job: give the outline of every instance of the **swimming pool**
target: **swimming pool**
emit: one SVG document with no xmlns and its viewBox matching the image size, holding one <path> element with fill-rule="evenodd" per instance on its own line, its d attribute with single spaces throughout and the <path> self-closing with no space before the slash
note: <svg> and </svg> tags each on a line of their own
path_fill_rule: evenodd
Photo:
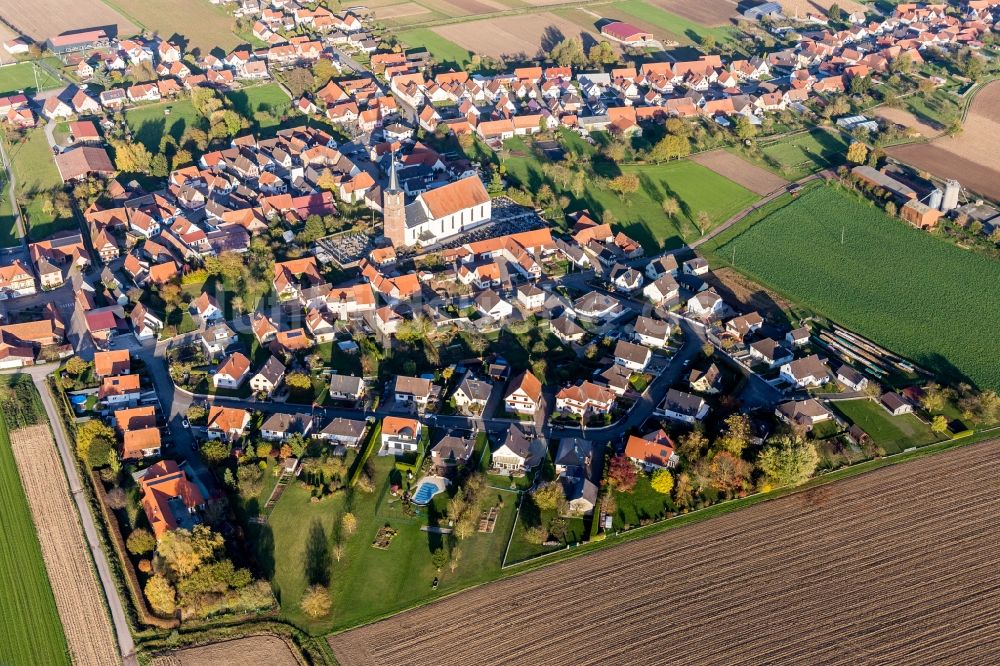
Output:
<svg viewBox="0 0 1000 666">
<path fill-rule="evenodd" d="M 434 495 L 436 495 L 439 491 L 438 485 L 430 481 L 422 482 L 413 496 L 412 501 L 414 504 L 422 506 L 426 505 Z"/>
</svg>

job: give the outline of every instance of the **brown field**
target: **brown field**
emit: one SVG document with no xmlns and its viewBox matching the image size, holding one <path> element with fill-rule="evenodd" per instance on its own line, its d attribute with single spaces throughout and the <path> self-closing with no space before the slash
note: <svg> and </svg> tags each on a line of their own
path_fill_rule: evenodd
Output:
<svg viewBox="0 0 1000 666">
<path fill-rule="evenodd" d="M 11 432 L 10 436 L 13 452 L 37 530 L 45 563 L 73 662 L 82 665 L 121 664 L 117 650 L 111 624 L 89 555 L 89 550 L 81 528 L 49 426 L 42 424 Z"/>
<path fill-rule="evenodd" d="M 147 30 L 155 31 L 162 37 L 178 40 L 190 50 L 197 49 L 200 56 L 217 48 L 228 51 L 245 41 L 232 32 L 236 21 L 226 8 L 210 4 L 207 0 L 107 0 L 114 6 L 121 9 L 124 13 L 142 23 Z"/>
<path fill-rule="evenodd" d="M 596 32 L 586 30 L 572 22 L 549 12 L 502 17 L 434 27 L 434 32 L 468 50 L 495 57 L 523 54 L 533 58 L 543 47 L 549 48 L 563 39 L 573 37 L 582 39 L 585 47 L 600 39 Z"/>
<path fill-rule="evenodd" d="M 888 149 L 887 153 L 891 156 L 942 178 L 953 178 L 959 180 L 963 186 L 976 193 L 1000 200 L 1000 161 L 997 157 L 1000 153 L 1000 81 L 989 84 L 976 95 L 963 125 L 963 132 L 955 137 L 941 136 L 929 143 L 905 145 Z"/>
<path fill-rule="evenodd" d="M 671 13 L 678 15 L 705 26 L 720 26 L 730 24 L 731 20 L 737 13 L 736 1 L 728 0 L 700 0 L 696 3 L 689 0 L 649 0 L 651 4 Z"/>
<path fill-rule="evenodd" d="M 766 195 L 787 185 L 788 181 L 762 168 L 756 166 L 725 150 L 721 149 L 695 155 L 692 160 L 752 191 L 760 195 Z"/>
<path fill-rule="evenodd" d="M 413 16 L 421 14 L 429 14 L 430 10 L 414 2 L 404 2 L 404 3 L 388 6 L 377 9 L 376 14 L 379 19 L 389 19 Z"/>
<path fill-rule="evenodd" d="M 36 40 L 41 41 L 63 32 L 116 25 L 118 35 L 129 36 L 137 33 L 140 29 L 127 18 L 99 0 L 0 0 L 0 16 L 18 30 Z"/>
<path fill-rule="evenodd" d="M 848 12 L 861 11 L 865 10 L 864 4 L 851 0 L 778 0 L 787 16 L 794 17 L 804 17 L 810 13 L 824 15 L 832 4 L 837 4 L 844 10 Z"/>
<path fill-rule="evenodd" d="M 876 115 L 898 125 L 911 129 L 923 137 L 932 138 L 941 134 L 942 129 L 920 119 L 912 113 L 904 109 L 889 107 L 880 107 L 875 112 Z"/>
<path fill-rule="evenodd" d="M 983 663 L 992 661 L 1000 648 L 1000 570 L 996 567 L 1000 528 L 1000 440 L 968 446 L 815 488 L 497 582 L 329 639 L 340 666 L 440 663 L 548 664 L 892 664 Z"/>
<path fill-rule="evenodd" d="M 763 288 L 739 273 L 730 268 L 719 268 L 703 276 L 706 282 L 718 292 L 726 302 L 738 304 L 745 309 L 757 311 L 767 320 L 779 324 L 787 323 L 785 312 L 792 309 L 794 305 L 780 296 Z"/>
<path fill-rule="evenodd" d="M 266 664 L 270 666 L 297 666 L 301 663 L 290 646 L 280 637 L 268 635 L 261 635 L 179 650 L 163 656 L 159 656 L 152 660 L 151 666 L 221 666 L 225 664 Z"/>
</svg>

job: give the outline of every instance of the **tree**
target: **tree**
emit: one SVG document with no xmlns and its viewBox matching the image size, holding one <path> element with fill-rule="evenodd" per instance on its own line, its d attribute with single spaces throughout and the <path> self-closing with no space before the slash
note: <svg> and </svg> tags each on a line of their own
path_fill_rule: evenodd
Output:
<svg viewBox="0 0 1000 666">
<path fill-rule="evenodd" d="M 139 528 L 132 531 L 127 538 L 126 545 L 129 552 L 135 555 L 143 555 L 153 551 L 156 547 L 156 541 L 152 533 L 148 530 L 144 528 Z"/>
<path fill-rule="evenodd" d="M 331 61 L 324 58 L 321 58 L 313 64 L 312 69 L 314 80 L 314 87 L 320 88 L 333 78 L 339 74 L 338 70 Z"/>
<path fill-rule="evenodd" d="M 713 487 L 727 496 L 732 496 L 745 490 L 750 476 L 751 469 L 748 463 L 726 451 L 720 451 L 713 458 L 709 466 L 709 482 Z"/>
<path fill-rule="evenodd" d="M 327 616 L 331 609 L 331 600 L 329 592 L 323 585 L 315 584 L 308 587 L 303 594 L 299 604 L 300 608 L 305 614 L 314 619 L 316 619 Z"/>
<path fill-rule="evenodd" d="M 690 140 L 684 136 L 673 134 L 667 134 L 650 149 L 648 157 L 655 162 L 667 161 L 684 157 L 690 153 Z"/>
<path fill-rule="evenodd" d="M 609 462 L 607 476 L 610 486 L 620 492 L 630 492 L 635 486 L 637 479 L 637 474 L 634 464 L 624 456 L 620 455 L 612 458 Z"/>
<path fill-rule="evenodd" d="M 699 211 L 694 222 L 703 236 L 713 224 L 711 218 L 706 211 Z"/>
<path fill-rule="evenodd" d="M 152 159 L 151 154 L 142 143 L 138 142 L 112 141 L 111 145 L 114 151 L 116 166 L 119 171 L 130 173 L 149 173 Z"/>
<path fill-rule="evenodd" d="M 708 440 L 700 429 L 695 429 L 680 438 L 678 442 L 677 453 L 687 461 L 691 463 L 700 458 L 704 450 L 708 444 Z"/>
<path fill-rule="evenodd" d="M 858 142 L 852 142 L 849 147 L 847 153 L 847 160 L 856 164 L 864 164 L 867 159 L 868 153 L 868 148 L 864 143 Z"/>
<path fill-rule="evenodd" d="M 676 198 L 668 197 L 661 202 L 661 207 L 664 213 L 669 217 L 674 218 L 680 213 L 680 206 Z"/>
<path fill-rule="evenodd" d="M 182 529 L 170 530 L 161 537 L 157 547 L 157 554 L 173 580 L 187 578 L 202 564 L 211 560 L 224 544 L 223 537 L 204 525 L 196 525 L 192 530 Z"/>
<path fill-rule="evenodd" d="M 746 116 L 740 115 L 737 119 L 735 127 L 736 133 L 741 141 L 745 141 L 754 137 L 757 135 L 757 128 Z"/>
<path fill-rule="evenodd" d="M 289 389 L 295 391 L 306 391 L 312 389 L 312 382 L 309 376 L 302 372 L 293 372 L 286 375 L 285 382 Z"/>
<path fill-rule="evenodd" d="M 220 440 L 209 440 L 203 444 L 200 450 L 201 454 L 205 461 L 212 465 L 217 465 L 228 458 L 230 454 L 230 449 L 228 444 Z"/>
<path fill-rule="evenodd" d="M 850 79 L 849 90 L 853 95 L 865 95 L 870 91 L 872 84 L 870 77 L 866 76 L 854 76 Z"/>
<path fill-rule="evenodd" d="M 744 450 L 749 444 L 752 436 L 750 420 L 748 416 L 741 414 L 734 414 L 725 419 L 726 431 L 717 441 L 719 447 L 737 457 L 741 456 Z"/>
<path fill-rule="evenodd" d="M 157 613 L 163 616 L 171 616 L 175 613 L 176 607 L 176 593 L 174 588 L 166 577 L 160 574 L 155 574 L 150 577 L 145 586 L 144 591 L 146 597 L 152 609 Z"/>
<path fill-rule="evenodd" d="M 937 415 L 932 419 L 931 430 L 936 433 L 942 434 L 948 431 L 948 419 L 943 415 Z"/>
<path fill-rule="evenodd" d="M 609 64 L 617 63 L 619 59 L 612 45 L 608 42 L 602 40 L 591 47 L 587 54 L 587 58 L 593 67 L 599 67 Z"/>
<path fill-rule="evenodd" d="M 609 188 L 623 198 L 627 195 L 632 194 L 638 191 L 640 184 L 638 176 L 633 173 L 624 173 L 612 179 L 609 183 Z"/>
<path fill-rule="evenodd" d="M 357 528 L 357 520 L 353 513 L 347 512 L 341 517 L 341 529 L 348 537 L 354 534 Z"/>
<path fill-rule="evenodd" d="M 651 480 L 651 487 L 660 494 L 669 495 L 674 487 L 674 478 L 670 471 L 665 469 L 656 470 L 652 475 Z"/>
<path fill-rule="evenodd" d="M 536 506 L 542 510 L 560 510 L 564 507 L 566 500 L 564 491 L 562 485 L 559 481 L 552 481 L 539 486 L 532 494 L 532 498 Z"/>
<path fill-rule="evenodd" d="M 116 442 L 114 430 L 99 420 L 93 419 L 82 424 L 77 428 L 76 449 L 78 457 L 93 469 L 107 464 L 109 452 L 115 447 Z"/>
<path fill-rule="evenodd" d="M 580 66 L 585 65 L 587 60 L 580 40 L 575 38 L 569 38 L 560 42 L 553 47 L 550 53 L 550 57 L 560 66 Z"/>
<path fill-rule="evenodd" d="M 462 540 L 469 538 L 476 533 L 477 527 L 477 516 L 470 512 L 466 512 L 456 523 L 453 529 L 456 537 Z"/>
<path fill-rule="evenodd" d="M 91 365 L 79 356 L 73 356 L 66 362 L 65 369 L 67 372 L 75 376 L 81 376 Z"/>
<path fill-rule="evenodd" d="M 166 155 L 159 153 L 152 157 L 149 169 L 150 175 L 157 178 L 165 178 L 168 174 L 169 169 Z"/>
<path fill-rule="evenodd" d="M 285 78 L 285 84 L 293 98 L 299 98 L 306 92 L 312 89 L 315 81 L 313 75 L 308 69 L 297 67 L 286 73 Z"/>
<path fill-rule="evenodd" d="M 455 572 L 459 564 L 462 554 L 462 549 L 456 546 L 450 549 L 450 555 L 448 563 L 449 568 L 452 573 Z"/>
<path fill-rule="evenodd" d="M 819 461 L 818 455 L 814 445 L 801 439 L 785 435 L 773 438 L 759 455 L 757 461 L 757 465 L 767 482 L 776 487 L 798 485 L 809 479 L 815 471 Z"/>
<path fill-rule="evenodd" d="M 839 22 L 845 20 L 845 15 L 844 10 L 836 3 L 832 3 L 827 11 L 829 19 Z"/>
<path fill-rule="evenodd" d="M 444 549 L 439 547 L 433 551 L 431 558 L 431 563 L 439 573 L 448 562 L 448 556 Z"/>
</svg>

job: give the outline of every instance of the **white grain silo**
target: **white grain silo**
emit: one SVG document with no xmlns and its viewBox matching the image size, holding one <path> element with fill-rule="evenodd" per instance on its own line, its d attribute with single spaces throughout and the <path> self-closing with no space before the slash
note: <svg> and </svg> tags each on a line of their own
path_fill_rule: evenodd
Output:
<svg viewBox="0 0 1000 666">
<path fill-rule="evenodd" d="M 929 196 L 928 203 L 929 207 L 937 210 L 941 210 L 941 206 L 943 198 L 943 194 L 941 190 L 937 188 L 933 189 Z"/>
<path fill-rule="evenodd" d="M 959 195 L 961 188 L 960 183 L 956 180 L 946 180 L 941 210 L 945 212 L 951 211 L 959 206 Z"/>
</svg>

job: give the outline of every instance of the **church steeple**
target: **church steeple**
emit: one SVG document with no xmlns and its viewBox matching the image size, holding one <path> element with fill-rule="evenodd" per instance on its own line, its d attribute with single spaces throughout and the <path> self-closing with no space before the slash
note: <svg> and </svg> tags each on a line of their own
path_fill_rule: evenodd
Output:
<svg viewBox="0 0 1000 666">
<path fill-rule="evenodd" d="M 399 188 L 395 150 L 391 154 L 391 162 L 389 172 L 389 184 L 383 195 L 383 208 L 384 234 L 395 248 L 406 245 L 405 230 L 405 195 Z"/>
<path fill-rule="evenodd" d="M 389 183 L 388 192 L 397 193 L 399 189 L 397 170 L 397 163 L 395 157 L 395 151 L 392 151 L 390 158 L 391 159 L 389 173 Z"/>
</svg>

